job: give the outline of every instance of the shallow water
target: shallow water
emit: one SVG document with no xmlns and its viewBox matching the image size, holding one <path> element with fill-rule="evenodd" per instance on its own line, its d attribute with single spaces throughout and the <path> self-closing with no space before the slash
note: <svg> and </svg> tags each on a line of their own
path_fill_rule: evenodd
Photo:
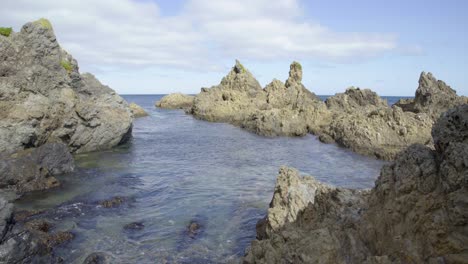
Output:
<svg viewBox="0 0 468 264">
<path fill-rule="evenodd" d="M 372 187 L 383 162 L 356 154 L 334 145 L 320 143 L 314 136 L 296 138 L 264 138 L 245 131 L 228 124 L 206 122 L 195 119 L 179 110 L 155 109 L 154 103 L 161 95 L 141 96 L 124 96 L 127 101 L 135 102 L 145 108 L 151 116 L 134 120 L 133 139 L 130 143 L 112 150 L 76 156 L 77 168 L 74 173 L 59 177 L 63 187 L 47 192 L 28 195 L 16 204 L 23 209 L 49 209 L 45 215 L 55 223 L 57 229 L 71 229 L 76 236 L 73 241 L 58 249 L 57 254 L 65 259 L 65 263 L 81 263 L 90 252 L 103 251 L 111 254 L 121 263 L 221 263 L 238 259 L 255 236 L 255 223 L 264 216 L 271 198 L 278 170 L 281 165 L 292 166 L 325 182 L 340 186 L 363 188 Z M 97 202 L 117 195 L 125 197 L 126 201 L 118 208 L 103 208 Z M 202 226 L 201 232 L 192 240 L 185 231 L 191 220 L 197 220 Z M 145 224 L 144 230 L 132 231 L 124 230 L 123 225 L 139 220 Z"/>
</svg>

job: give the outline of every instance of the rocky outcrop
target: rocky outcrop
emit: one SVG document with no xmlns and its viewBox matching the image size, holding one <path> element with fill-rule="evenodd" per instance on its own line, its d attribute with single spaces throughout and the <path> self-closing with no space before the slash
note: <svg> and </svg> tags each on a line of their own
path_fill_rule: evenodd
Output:
<svg viewBox="0 0 468 264">
<path fill-rule="evenodd" d="M 37 148 L 24 150 L 18 152 L 10 155 L 0 155 L 0 188 L 6 188 L 15 191 L 20 194 L 27 192 L 47 189 L 58 186 L 60 182 L 53 176 L 60 174 L 71 172 L 74 168 L 74 161 L 72 156 L 69 152 L 67 146 L 61 143 L 48 143 Z"/>
<path fill-rule="evenodd" d="M 92 74 L 79 74 L 77 61 L 59 45 L 49 22 L 45 18 L 35 22 L 25 24 L 19 33 L 13 33 L 8 37 L 0 36 L 0 152 L 12 152 L 27 148 L 40 146 L 46 143 L 61 142 L 69 146 L 71 152 L 84 152 L 104 149 L 112 147 L 126 140 L 131 133 L 132 121 L 132 114 L 126 102 L 110 88 L 101 84 Z"/>
<path fill-rule="evenodd" d="M 351 110 L 345 114 L 342 112 L 335 112 L 333 118 L 328 127 L 318 133 L 320 140 L 328 142 L 335 142 L 339 145 L 350 149 L 361 154 L 387 160 L 393 160 L 400 151 L 404 150 L 407 146 L 417 143 L 427 145 L 431 145 L 431 129 L 433 122 L 431 118 L 425 114 L 417 114 L 409 112 L 403 112 L 401 108 L 394 106 L 390 108 L 386 106 L 370 106 Z"/>
<path fill-rule="evenodd" d="M 129 107 L 132 113 L 134 118 L 138 118 L 148 116 L 148 113 L 140 106 L 133 102 L 129 104 Z"/>
<path fill-rule="evenodd" d="M 468 263 L 468 211 L 466 175 L 468 175 L 468 136 L 468 105 L 463 105 L 449 111 L 440 118 L 432 130 L 435 150 L 417 143 L 404 150 L 392 164 L 384 165 L 373 189 L 363 191 L 332 187 L 318 182 L 310 176 L 301 177 L 295 169 L 281 168 L 274 194 L 267 217 L 257 225 L 257 240 L 253 241 L 243 263 Z"/>
<path fill-rule="evenodd" d="M 155 105 L 158 107 L 168 109 L 189 109 L 191 108 L 193 104 L 194 96 L 187 95 L 180 93 L 172 93 L 161 98 L 161 100 L 157 101 Z"/>
<path fill-rule="evenodd" d="M 274 80 L 263 90 L 255 77 L 237 60 L 235 65 L 226 77 L 224 77 L 219 85 L 208 88 L 202 88 L 202 92 L 195 97 L 191 112 L 196 118 L 214 122 L 227 122 L 264 136 L 300 136 L 316 130 L 326 122 L 329 113 L 324 103 L 314 94 L 306 89 L 302 84 L 302 68 L 299 63 L 293 62 L 290 68 L 289 77 L 285 84 L 278 80 Z"/>
<path fill-rule="evenodd" d="M 401 107 L 404 111 L 408 111 L 418 113 L 426 113 L 435 120 L 439 118 L 441 114 L 449 109 L 461 104 L 468 103 L 468 98 L 463 96 L 458 96 L 454 90 L 444 82 L 435 78 L 431 73 L 422 72 L 419 79 L 419 85 L 416 91 L 414 99 L 405 99 L 398 101 L 395 105 Z"/>
</svg>

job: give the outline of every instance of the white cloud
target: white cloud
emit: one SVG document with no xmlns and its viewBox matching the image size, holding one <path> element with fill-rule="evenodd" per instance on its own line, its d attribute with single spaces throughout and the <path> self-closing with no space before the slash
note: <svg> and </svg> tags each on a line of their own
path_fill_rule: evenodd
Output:
<svg viewBox="0 0 468 264">
<path fill-rule="evenodd" d="M 397 49 L 397 37 L 391 34 L 347 33 L 335 32 L 331 29 L 310 21 L 302 12 L 299 1 L 293 0 L 252 0 L 246 1 L 216 0 L 188 0 L 176 16 L 163 16 L 157 3 L 148 1 L 114 0 L 74 0 L 64 1 L 42 0 L 8 0 L 3 2 L 0 11 L 0 24 L 5 25 L 14 25 L 16 29 L 26 22 L 45 17 L 51 20 L 60 42 L 80 63 L 88 68 L 98 68 L 102 69 L 157 66 L 184 69 L 218 70 L 222 68 L 220 61 L 238 58 L 253 60 L 273 60 L 297 58 L 304 59 L 319 59 L 327 61 L 342 61 L 358 58 L 374 56 Z"/>
</svg>

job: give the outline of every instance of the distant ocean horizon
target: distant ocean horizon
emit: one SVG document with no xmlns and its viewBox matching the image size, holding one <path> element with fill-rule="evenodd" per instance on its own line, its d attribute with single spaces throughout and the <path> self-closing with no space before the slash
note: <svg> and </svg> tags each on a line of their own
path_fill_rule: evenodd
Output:
<svg viewBox="0 0 468 264">
<path fill-rule="evenodd" d="M 383 99 L 387 100 L 388 105 L 391 106 L 401 99 L 411 99 L 415 97 L 413 96 L 379 96 Z M 119 94 L 122 96 L 163 96 L 168 94 Z M 324 101 L 328 98 L 334 95 L 318 95 L 318 97 Z M 197 95 L 195 94 L 188 94 L 191 95 Z"/>
</svg>

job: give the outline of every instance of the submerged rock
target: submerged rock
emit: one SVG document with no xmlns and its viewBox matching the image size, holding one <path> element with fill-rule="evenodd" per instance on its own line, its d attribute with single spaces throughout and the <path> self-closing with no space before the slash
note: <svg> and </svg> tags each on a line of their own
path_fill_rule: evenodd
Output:
<svg viewBox="0 0 468 264">
<path fill-rule="evenodd" d="M 61 142 L 69 146 L 71 152 L 85 152 L 109 148 L 125 141 L 131 133 L 132 121 L 132 115 L 126 102 L 110 88 L 101 84 L 92 74 L 79 74 L 77 61 L 73 57 L 60 47 L 50 24 L 47 20 L 42 19 L 38 22 L 28 23 L 23 26 L 20 32 L 11 34 L 8 38 L 0 35 L 0 152 L 12 152 L 33 147 L 38 147 L 46 143 Z"/>
<path fill-rule="evenodd" d="M 0 155 L 0 187 L 14 190 L 18 193 L 23 193 L 38 190 L 48 189 L 59 185 L 58 180 L 53 176 L 74 171 L 74 161 L 72 155 L 70 154 L 67 146 L 61 143 L 48 143 L 37 148 L 24 150 L 8 155 Z"/>
<path fill-rule="evenodd" d="M 119 207 L 126 199 L 126 198 L 119 196 L 117 196 L 110 199 L 99 202 L 99 204 L 105 208 L 110 208 Z"/>
<path fill-rule="evenodd" d="M 83 264 L 110 264 L 114 262 L 115 260 L 110 254 L 103 252 L 94 252 L 86 257 L 86 258 L 83 262 Z"/>
<path fill-rule="evenodd" d="M 468 157 L 468 142 L 465 136 L 468 130 L 468 105 L 463 105 L 449 111 L 440 118 L 433 128 L 432 135 L 436 148 L 435 150 L 419 144 L 413 145 L 401 152 L 393 163 L 384 166 L 374 188 L 363 191 L 332 187 L 321 183 L 310 177 L 301 177 L 295 169 L 281 168 L 268 214 L 257 226 L 257 240 L 253 241 L 244 259 L 244 263 L 467 263 L 468 237 L 466 230 L 468 223 L 468 213 L 466 175 L 468 175 L 468 163 L 462 160 Z"/>
<path fill-rule="evenodd" d="M 196 221 L 192 220 L 188 226 L 187 229 L 188 235 L 190 238 L 195 239 L 201 230 L 202 226 Z"/>
<path fill-rule="evenodd" d="M 138 118 L 148 116 L 148 113 L 140 106 L 133 102 L 129 104 L 129 107 L 132 113 L 134 118 Z"/>
<path fill-rule="evenodd" d="M 194 96 L 187 95 L 180 93 L 172 93 L 161 98 L 155 105 L 158 107 L 168 109 L 187 109 L 191 108 L 193 104 Z"/>
<path fill-rule="evenodd" d="M 145 225 L 144 226 L 143 222 L 131 222 L 133 223 L 126 224 L 124 227 L 125 230 L 140 230 L 144 229 Z"/>
</svg>

